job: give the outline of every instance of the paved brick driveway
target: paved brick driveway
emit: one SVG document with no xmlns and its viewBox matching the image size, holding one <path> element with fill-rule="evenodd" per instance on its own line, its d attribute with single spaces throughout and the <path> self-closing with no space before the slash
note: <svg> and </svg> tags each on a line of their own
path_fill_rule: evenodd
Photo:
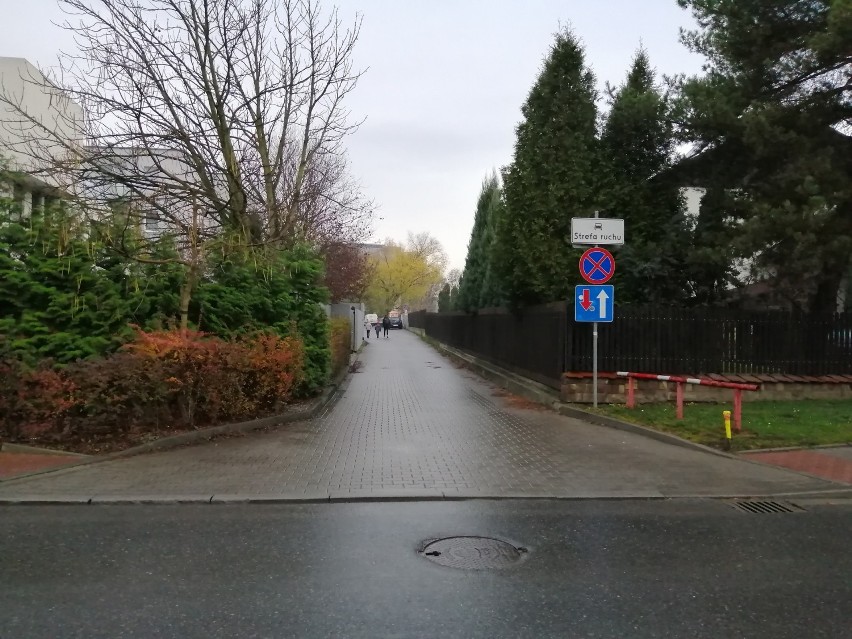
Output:
<svg viewBox="0 0 852 639">
<path fill-rule="evenodd" d="M 698 495 L 755 495 L 839 488 L 837 484 L 807 477 L 790 471 L 689 450 L 628 433 L 592 425 L 542 410 L 519 408 L 473 374 L 458 369 L 409 332 L 393 331 L 389 339 L 371 339 L 362 357 L 363 368 L 353 376 L 340 401 L 318 419 L 287 425 L 276 431 L 55 472 L 37 477 L 0 482 L 0 498 L 33 497 L 99 501 L 120 498 L 155 498 L 230 499 L 238 496 L 291 498 L 522 496 L 531 497 L 648 497 Z"/>
</svg>

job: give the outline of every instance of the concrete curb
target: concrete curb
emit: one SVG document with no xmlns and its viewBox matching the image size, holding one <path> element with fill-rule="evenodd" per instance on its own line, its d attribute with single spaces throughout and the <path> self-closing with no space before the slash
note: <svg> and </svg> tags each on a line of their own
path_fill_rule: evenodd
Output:
<svg viewBox="0 0 852 639">
<path fill-rule="evenodd" d="M 448 493 L 437 490 L 366 495 L 357 493 L 349 494 L 333 491 L 328 491 L 300 496 L 289 494 L 191 494 L 120 496 L 102 496 L 98 495 L 77 497 L 41 495 L 22 495 L 14 497 L 0 497 L 0 508 L 16 506 L 89 505 L 93 506 L 202 504 L 216 506 L 255 504 L 260 505 L 330 503 L 385 503 L 400 502 L 493 500 L 498 501 L 516 500 L 587 501 L 694 501 L 698 500 L 721 501 L 751 499 L 757 500 L 774 499 L 804 500 L 813 499 L 852 500 L 852 487 L 846 488 L 779 493 L 775 494 L 691 494 L 601 495 L 597 494 L 577 495 L 494 494 L 486 493 Z"/>
<path fill-rule="evenodd" d="M 840 448 L 844 448 L 852 446 L 852 440 L 851 442 L 808 446 L 784 447 L 757 449 L 752 449 L 735 453 L 739 456 L 762 453 L 773 452 L 784 452 L 807 451 L 811 450 L 816 451 L 827 449 Z"/>
<path fill-rule="evenodd" d="M 100 456 L 85 456 L 79 461 L 56 467 L 49 468 L 15 476 L 0 480 L 0 485 L 6 485 L 15 481 L 74 468 L 152 452 L 157 452 L 203 442 L 220 435 L 240 433 L 312 419 L 336 402 L 346 387 L 351 367 L 360 355 L 362 347 L 350 357 L 350 363 L 335 380 L 324 389 L 321 395 L 314 400 L 309 408 L 294 412 L 289 412 L 248 421 L 215 426 L 163 438 L 148 443 Z M 30 448 L 14 444 L 3 444 L 4 449 L 8 446 Z M 60 503 L 82 503 L 78 501 L 71 501 L 65 500 Z M 80 455 L 75 453 L 61 453 L 57 454 Z"/>
</svg>

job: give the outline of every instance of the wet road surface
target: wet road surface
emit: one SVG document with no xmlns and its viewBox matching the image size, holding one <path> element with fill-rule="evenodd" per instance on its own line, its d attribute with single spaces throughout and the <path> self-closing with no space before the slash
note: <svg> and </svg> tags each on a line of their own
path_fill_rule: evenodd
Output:
<svg viewBox="0 0 852 639">
<path fill-rule="evenodd" d="M 762 638 L 847 637 L 852 613 L 852 555 L 849 548 L 852 503 L 802 502 L 804 512 L 765 515 L 745 514 L 723 501 L 701 500 L 474 500 L 470 501 L 252 505 L 52 506 L 7 506 L 0 509 L 0 638 L 234 637 L 429 637 Z M 521 561 L 507 569 L 474 571 L 438 566 L 417 552 L 425 540 L 457 535 L 487 535 L 527 548 Z"/>
</svg>

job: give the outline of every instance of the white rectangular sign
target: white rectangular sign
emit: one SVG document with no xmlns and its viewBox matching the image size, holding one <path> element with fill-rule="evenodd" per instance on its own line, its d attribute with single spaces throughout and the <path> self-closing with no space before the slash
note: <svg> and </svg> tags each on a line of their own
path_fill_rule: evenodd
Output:
<svg viewBox="0 0 852 639">
<path fill-rule="evenodd" d="M 599 218 L 572 218 L 571 231 L 571 245 L 624 245 L 624 219 Z"/>
</svg>

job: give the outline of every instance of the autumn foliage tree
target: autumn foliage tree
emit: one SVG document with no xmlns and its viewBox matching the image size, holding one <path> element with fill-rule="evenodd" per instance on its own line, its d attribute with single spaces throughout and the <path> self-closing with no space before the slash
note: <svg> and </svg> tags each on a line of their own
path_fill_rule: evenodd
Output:
<svg viewBox="0 0 852 639">
<path fill-rule="evenodd" d="M 414 309 L 428 306 L 436 299 L 443 281 L 443 270 L 446 264 L 446 256 L 439 242 L 427 233 L 410 234 L 405 247 L 388 239 L 379 255 L 370 256 L 368 264 L 369 282 L 366 293 L 367 306 L 376 313 L 383 313 L 402 304 L 407 304 Z"/>
<path fill-rule="evenodd" d="M 363 250 L 357 244 L 338 242 L 323 245 L 320 252 L 325 264 L 323 283 L 329 292 L 331 302 L 358 301 L 362 299 L 369 283 L 369 260 Z"/>
</svg>

